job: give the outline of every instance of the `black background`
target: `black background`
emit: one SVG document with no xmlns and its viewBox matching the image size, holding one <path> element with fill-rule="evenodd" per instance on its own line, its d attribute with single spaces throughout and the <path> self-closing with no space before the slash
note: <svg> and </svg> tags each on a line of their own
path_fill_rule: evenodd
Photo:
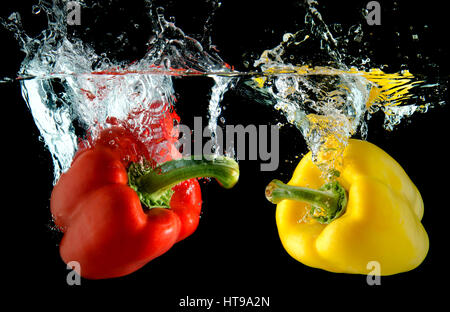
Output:
<svg viewBox="0 0 450 312">
<path fill-rule="evenodd" d="M 202 184 L 204 205 L 199 228 L 193 235 L 138 271 L 126 277 L 108 280 L 92 281 L 83 279 L 80 286 L 68 286 L 66 282 L 67 269 L 60 259 L 57 246 L 60 236 L 50 228 L 49 198 L 52 186 L 52 168 L 51 159 L 22 97 L 18 83 L 0 85 L 2 104 L 2 188 L 2 266 L 1 281 L 6 287 L 5 300 L 14 298 L 9 294 L 18 294 L 24 299 L 13 299 L 16 304 L 43 304 L 49 308 L 71 306 L 89 299 L 103 307 L 123 303 L 130 307 L 138 306 L 149 311 L 204 311 L 177 308 L 180 299 L 187 297 L 220 299 L 225 296 L 270 296 L 271 308 L 234 308 L 226 311 L 283 311 L 300 310 L 312 305 L 319 307 L 340 305 L 361 309 L 385 304 L 414 305 L 422 301 L 444 301 L 449 288 L 448 235 L 448 127 L 449 105 L 433 107 L 427 114 L 417 114 L 390 133 L 382 128 L 383 116 L 377 114 L 370 120 L 368 140 L 380 146 L 399 162 L 420 190 L 425 203 L 424 225 L 430 237 L 430 250 L 423 264 L 411 272 L 381 278 L 381 286 L 369 286 L 364 275 L 335 274 L 307 267 L 291 258 L 284 250 L 278 238 L 274 215 L 275 207 L 264 198 L 264 188 L 271 179 L 278 178 L 287 181 L 298 160 L 294 156 L 307 152 L 306 147 L 297 130 L 287 126 L 281 129 L 280 166 L 276 172 L 260 172 L 259 161 L 240 161 L 241 175 L 239 183 L 231 190 L 223 190 L 214 182 Z M 379 1 L 382 8 L 382 26 L 364 26 L 372 53 L 374 64 L 389 64 L 390 71 L 397 71 L 405 63 L 410 71 L 441 78 L 443 87 L 447 87 L 448 68 L 447 31 L 447 11 L 439 1 L 414 2 L 408 1 Z M 243 70 L 242 60 L 253 51 L 260 52 L 279 43 L 283 32 L 294 32 L 304 20 L 297 2 L 224 1 L 211 24 L 211 38 L 226 62 Z M 224 115 L 228 124 L 273 124 L 284 120 L 276 112 L 230 90 L 222 101 L 226 108 Z M 175 81 L 179 101 L 177 109 L 184 123 L 189 124 L 194 116 L 206 116 L 209 80 L 193 78 Z M 168 1 L 166 13 L 176 17 L 177 25 L 190 35 L 202 34 L 204 21 L 210 14 L 211 3 L 207 1 Z M 362 23 L 360 12 L 367 1 L 322 1 L 319 7 L 326 23 Z M 1 76 L 14 76 L 23 57 L 13 36 L 1 28 Z M 32 0 L 0 5 L 1 17 L 7 17 L 12 11 L 21 10 L 25 26 L 32 31 L 39 31 L 45 17 L 31 15 Z M 422 37 L 416 46 L 408 38 L 414 30 Z M 104 26 L 113 24 L 119 32 L 121 21 L 105 21 Z M 87 14 L 82 19 L 82 27 L 91 21 Z M 105 48 L 103 41 L 97 37 L 98 49 Z M 140 55 L 138 49 L 120 52 Z M 391 35 L 396 31 L 401 32 L 403 40 Z M 417 58 L 417 51 L 429 59 Z"/>
</svg>

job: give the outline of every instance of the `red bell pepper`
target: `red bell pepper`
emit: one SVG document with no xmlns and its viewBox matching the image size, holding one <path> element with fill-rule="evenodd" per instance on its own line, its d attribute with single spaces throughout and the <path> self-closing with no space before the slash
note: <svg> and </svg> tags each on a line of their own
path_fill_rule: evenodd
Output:
<svg viewBox="0 0 450 312">
<path fill-rule="evenodd" d="M 197 160 L 191 159 L 172 159 L 156 165 L 152 158 L 156 154 L 132 132 L 122 127 L 114 126 L 101 132 L 97 139 L 77 153 L 69 170 L 62 175 L 52 191 L 51 200 L 51 210 L 55 223 L 64 233 L 60 246 L 60 254 L 64 262 L 76 261 L 80 262 L 80 275 L 89 279 L 100 279 L 124 276 L 137 270 L 153 259 L 168 251 L 174 244 L 192 234 L 198 226 L 201 207 L 201 193 L 197 177 L 214 177 L 224 188 L 231 188 L 237 181 L 239 173 L 238 164 L 233 160 L 225 157 Z"/>
</svg>

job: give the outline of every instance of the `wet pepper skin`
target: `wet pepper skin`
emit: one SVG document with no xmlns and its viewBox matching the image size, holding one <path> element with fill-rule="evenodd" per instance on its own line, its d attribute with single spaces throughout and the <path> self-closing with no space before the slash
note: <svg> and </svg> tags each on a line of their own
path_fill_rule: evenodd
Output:
<svg viewBox="0 0 450 312">
<path fill-rule="evenodd" d="M 378 261 L 380 265 L 381 275 L 390 275 L 411 270 L 417 267 L 425 258 L 429 247 L 428 236 L 421 222 L 424 211 L 423 201 L 419 192 L 400 165 L 384 151 L 369 142 L 351 139 L 345 151 L 343 163 L 338 181 L 348 193 L 348 202 L 345 213 L 328 224 L 322 224 L 307 216 L 309 205 L 293 200 L 283 200 L 277 205 L 276 220 L 281 241 L 284 247 L 291 256 L 306 265 L 334 272 L 366 274 L 370 271 L 367 266 L 370 261 Z M 321 173 L 311 159 L 311 153 L 308 153 L 300 162 L 288 184 L 316 189 L 322 186 L 325 181 L 321 179 Z"/>
<path fill-rule="evenodd" d="M 122 276 L 132 273 L 150 261 L 166 252 L 177 242 L 192 234 L 198 225 L 201 208 L 201 192 L 197 179 L 191 179 L 180 183 L 173 187 L 174 192 L 170 200 L 170 209 L 160 208 L 144 210 L 136 192 L 128 186 L 127 168 L 130 162 L 135 161 L 141 156 L 151 159 L 147 148 L 134 138 L 132 134 L 121 128 L 111 128 L 103 132 L 93 147 L 83 149 L 77 153 L 69 170 L 61 176 L 52 193 L 51 200 L 51 210 L 55 223 L 64 233 L 60 246 L 60 254 L 64 262 L 79 261 L 82 276 L 91 279 L 102 279 Z M 115 139 L 115 143 L 112 147 L 110 141 Z"/>
</svg>

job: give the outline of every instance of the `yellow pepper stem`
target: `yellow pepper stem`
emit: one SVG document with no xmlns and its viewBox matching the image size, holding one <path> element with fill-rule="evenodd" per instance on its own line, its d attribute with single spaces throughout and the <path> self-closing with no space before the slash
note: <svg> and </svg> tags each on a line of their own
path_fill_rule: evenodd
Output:
<svg viewBox="0 0 450 312">
<path fill-rule="evenodd" d="M 324 184 L 319 190 L 296 186 L 288 185 L 276 179 L 269 183 L 265 190 L 266 198 L 272 203 L 277 204 L 281 201 L 286 199 L 300 201 L 311 205 L 310 215 L 319 222 L 327 224 L 342 215 L 345 210 L 347 203 L 347 195 L 345 189 L 336 181 Z"/>
</svg>

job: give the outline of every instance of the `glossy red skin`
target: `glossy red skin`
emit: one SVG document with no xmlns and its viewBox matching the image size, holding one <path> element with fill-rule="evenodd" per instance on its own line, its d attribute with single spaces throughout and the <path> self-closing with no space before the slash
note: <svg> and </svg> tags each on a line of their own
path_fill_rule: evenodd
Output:
<svg viewBox="0 0 450 312">
<path fill-rule="evenodd" d="M 131 161 L 135 161 L 148 150 L 123 128 L 113 128 L 102 134 L 93 147 L 83 149 L 78 152 L 69 170 L 61 176 L 51 195 L 51 210 L 55 223 L 64 233 L 60 246 L 60 254 L 65 263 L 77 260 L 80 264 L 80 275 L 89 279 L 100 279 L 124 276 L 137 270 L 153 259 L 168 251 L 174 244 L 192 234 L 198 226 L 202 203 L 200 187 L 196 179 L 191 179 L 178 184 L 173 188 L 174 192 L 170 202 L 170 209 L 161 208 L 143 209 L 137 194 L 128 185 L 127 167 Z M 114 138 L 116 142 L 112 144 L 110 138 Z"/>
</svg>

